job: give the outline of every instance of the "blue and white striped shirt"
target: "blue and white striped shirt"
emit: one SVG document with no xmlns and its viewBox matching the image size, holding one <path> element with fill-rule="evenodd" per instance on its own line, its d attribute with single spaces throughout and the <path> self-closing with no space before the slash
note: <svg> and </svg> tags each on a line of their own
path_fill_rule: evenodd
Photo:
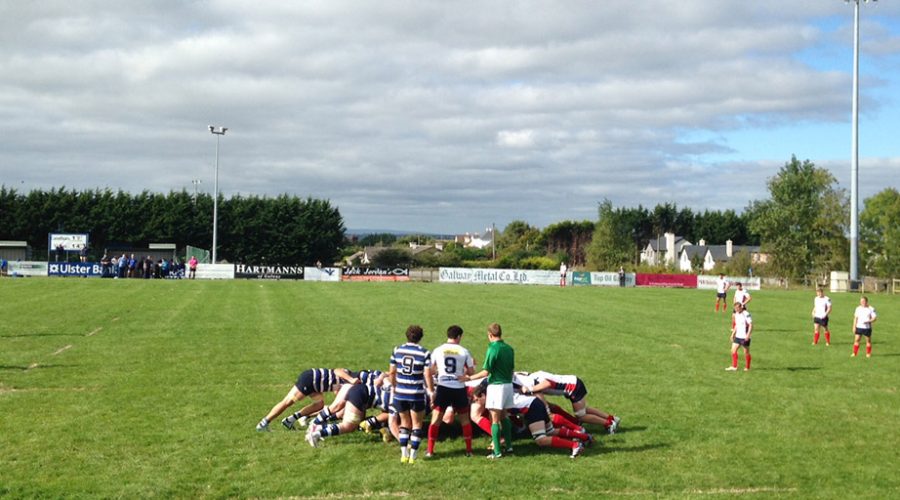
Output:
<svg viewBox="0 0 900 500">
<path fill-rule="evenodd" d="M 391 360 L 391 365 L 396 367 L 396 386 L 393 390 L 395 401 L 424 401 L 426 393 L 424 375 L 424 368 L 431 365 L 431 352 L 419 345 L 412 343 L 407 343 L 395 348 Z"/>
</svg>

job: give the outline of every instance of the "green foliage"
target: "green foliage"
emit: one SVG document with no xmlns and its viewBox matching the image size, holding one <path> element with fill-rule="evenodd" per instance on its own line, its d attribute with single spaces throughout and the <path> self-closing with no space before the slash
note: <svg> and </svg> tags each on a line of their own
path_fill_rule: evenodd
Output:
<svg viewBox="0 0 900 500">
<path fill-rule="evenodd" d="M 496 236 L 498 266 L 502 268 L 519 268 L 522 260 L 532 257 L 544 256 L 544 240 L 542 232 L 523 221 L 517 220 L 508 224 L 501 233 Z"/>
<path fill-rule="evenodd" d="M 367 235 L 360 239 L 357 243 L 360 247 L 373 246 L 388 246 L 394 244 L 398 238 L 396 235 L 389 233 L 379 233 Z"/>
<path fill-rule="evenodd" d="M 542 235 L 546 245 L 547 256 L 554 255 L 558 262 L 565 261 L 571 266 L 580 266 L 586 264 L 586 251 L 591 241 L 595 227 L 595 223 L 591 221 L 565 221 L 549 225 L 543 230 Z"/>
<path fill-rule="evenodd" d="M 37 255 L 46 254 L 47 234 L 53 232 L 89 233 L 93 259 L 99 259 L 107 246 L 145 247 L 150 243 L 174 243 L 180 248 L 190 245 L 209 249 L 212 244 L 213 199 L 209 194 L 200 194 L 195 198 L 184 190 L 163 195 L 145 191 L 135 195 L 118 191 L 70 191 L 63 187 L 48 191 L 36 190 L 24 195 L 0 186 L 0 239 L 24 240 L 33 246 Z M 218 203 L 218 257 L 226 261 L 252 263 L 307 264 L 318 261 L 331 262 L 340 255 L 344 229 L 343 220 L 337 208 L 325 200 L 309 199 L 303 200 L 293 196 L 283 195 L 273 198 L 252 196 L 245 198 L 238 195 L 227 199 L 220 196 Z"/>
<path fill-rule="evenodd" d="M 727 275 L 734 276 L 745 276 L 748 274 L 748 270 L 752 267 L 752 259 L 750 253 L 745 250 L 741 250 L 733 255 L 731 259 L 726 262 L 721 266 L 719 271 Z M 755 273 L 758 274 L 758 269 Z"/>
<path fill-rule="evenodd" d="M 865 207 L 859 216 L 860 258 L 867 273 L 882 277 L 900 277 L 900 194 L 895 188 L 886 188 L 877 194 L 865 200 Z"/>
<path fill-rule="evenodd" d="M 900 488 L 896 465 L 897 379 L 900 363 L 894 339 L 900 338 L 900 296 L 870 296 L 881 317 L 875 328 L 873 358 L 849 358 L 851 338 L 836 334 L 830 348 L 810 346 L 812 292 L 757 291 L 752 306 L 755 322 L 752 372 L 727 373 L 729 316 L 713 314 L 711 291 L 588 287 L 492 286 L 377 283 L 336 284 L 307 282 L 24 279 L 0 278 L 0 303 L 18 306 L 0 322 L 0 494 L 5 498 L 279 498 L 443 497 L 476 498 L 892 498 Z M 270 433 L 256 433 L 252 427 L 290 389 L 300 371 L 314 367 L 386 368 L 391 349 L 406 340 L 402 332 L 413 321 L 425 327 L 424 347 L 442 344 L 447 325 L 459 324 L 467 331 L 462 342 L 480 362 L 487 347 L 485 325 L 500 321 L 506 341 L 515 348 L 517 368 L 578 375 L 586 384 L 588 405 L 622 417 L 621 433 L 606 435 L 599 426 L 586 426 L 600 441 L 574 461 L 563 449 L 539 448 L 530 438 L 516 440 L 516 454 L 498 463 L 463 456 L 465 442 L 458 438 L 438 441 L 434 457 L 410 466 L 400 465 L 398 446 L 359 432 L 327 439 L 315 450 L 304 442 L 302 432 L 286 432 L 276 420 Z M 833 294 L 835 322 L 849 322 L 858 294 Z M 476 433 L 473 446 L 482 453 L 489 439 Z M 551 396 L 547 399 L 571 410 L 568 400 Z M 308 399 L 289 408 L 296 412 Z"/>
<path fill-rule="evenodd" d="M 753 202 L 749 210 L 751 214 L 750 228 L 761 236 L 762 252 L 772 254 L 771 270 L 781 276 L 799 278 L 815 273 L 822 274 L 835 269 L 846 269 L 848 257 L 848 244 L 845 235 L 847 227 L 849 210 L 845 193 L 836 187 L 836 180 L 828 170 L 818 168 L 808 160 L 801 162 L 794 155 L 775 176 L 768 181 L 771 199 Z"/>
<path fill-rule="evenodd" d="M 405 248 L 395 247 L 388 247 L 375 254 L 371 259 L 371 265 L 374 267 L 409 267 L 413 262 L 412 253 Z"/>
<path fill-rule="evenodd" d="M 540 256 L 538 257 L 530 257 L 519 260 L 519 269 L 550 270 L 558 269 L 560 266 L 560 261 L 549 257 Z"/>
<path fill-rule="evenodd" d="M 631 231 L 631 227 L 622 213 L 614 210 L 609 200 L 604 200 L 599 207 L 599 218 L 594 231 L 593 237 L 587 252 L 587 264 L 590 269 L 605 271 L 611 271 L 616 270 L 621 266 L 631 262 L 637 250 L 633 243 Z"/>
</svg>

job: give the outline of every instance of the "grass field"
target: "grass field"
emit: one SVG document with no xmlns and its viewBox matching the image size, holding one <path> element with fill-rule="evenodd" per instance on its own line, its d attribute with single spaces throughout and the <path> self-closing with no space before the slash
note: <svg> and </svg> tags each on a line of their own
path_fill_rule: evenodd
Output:
<svg viewBox="0 0 900 500">
<path fill-rule="evenodd" d="M 729 373 L 728 315 L 713 315 L 714 292 L 690 290 L 572 288 L 420 284 L 3 279 L 0 283 L 0 497 L 260 497 L 454 496 L 459 498 L 632 496 L 639 497 L 900 497 L 900 396 L 900 297 L 881 295 L 870 298 L 879 313 L 873 358 L 851 358 L 850 321 L 858 295 L 833 294 L 832 347 L 810 346 L 812 292 L 759 291 L 751 305 L 755 324 L 752 372 Z M 425 329 L 424 346 L 438 346 L 448 325 L 458 322 L 466 331 L 464 342 L 480 360 L 486 347 L 485 326 L 495 320 L 503 325 L 506 339 L 516 350 L 517 368 L 577 374 L 587 382 L 589 404 L 622 416 L 622 430 L 573 461 L 562 450 L 541 450 L 527 440 L 518 443 L 516 455 L 497 462 L 464 457 L 461 439 L 438 443 L 435 458 L 401 466 L 397 448 L 361 433 L 329 439 L 318 449 L 309 448 L 300 432 L 286 432 L 275 422 L 272 433 L 255 433 L 254 424 L 287 392 L 301 370 L 312 367 L 385 368 L 392 346 L 403 342 L 406 325 L 419 322 Z M 480 436 L 475 445 L 483 449 L 489 440 Z"/>
</svg>

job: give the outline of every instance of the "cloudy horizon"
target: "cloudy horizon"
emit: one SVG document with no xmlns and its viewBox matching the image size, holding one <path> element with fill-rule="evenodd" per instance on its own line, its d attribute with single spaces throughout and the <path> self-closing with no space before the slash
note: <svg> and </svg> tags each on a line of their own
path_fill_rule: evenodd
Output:
<svg viewBox="0 0 900 500">
<path fill-rule="evenodd" d="M 341 210 L 346 227 L 446 233 L 474 232 L 520 219 L 541 227 L 564 220 L 596 219 L 597 203 L 608 197 L 617 207 L 671 203 L 697 211 L 745 208 L 751 200 L 767 198 L 766 182 L 793 154 L 832 171 L 843 189 L 849 189 L 853 6 L 839 0 L 680 2 L 662 0 L 558 3 L 546 1 L 454 2 L 216 2 L 18 2 L 0 6 L 0 184 L 22 191 L 57 187 L 162 192 L 199 189 L 212 193 L 215 140 L 206 127 L 211 124 L 230 128 L 220 142 L 219 189 L 226 196 L 283 194 L 328 199 Z M 885 1 L 861 5 L 860 200 L 900 183 L 900 150 L 894 137 L 900 114 L 900 4 Z"/>
</svg>

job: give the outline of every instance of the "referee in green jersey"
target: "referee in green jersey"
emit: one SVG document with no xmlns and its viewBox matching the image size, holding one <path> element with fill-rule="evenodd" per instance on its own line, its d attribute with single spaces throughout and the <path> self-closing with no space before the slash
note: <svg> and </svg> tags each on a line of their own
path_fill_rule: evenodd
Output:
<svg viewBox="0 0 900 500">
<path fill-rule="evenodd" d="M 487 457 L 494 459 L 502 457 L 500 441 L 501 431 L 505 440 L 507 453 L 512 453 L 512 426 L 506 410 L 513 407 L 513 396 L 514 350 L 502 338 L 502 331 L 500 325 L 493 322 L 487 329 L 489 344 L 483 366 L 483 370 L 470 376 L 463 375 L 459 378 L 464 381 L 480 379 L 487 376 L 486 407 L 490 413 L 492 422 L 491 431 L 494 452 Z"/>
</svg>

